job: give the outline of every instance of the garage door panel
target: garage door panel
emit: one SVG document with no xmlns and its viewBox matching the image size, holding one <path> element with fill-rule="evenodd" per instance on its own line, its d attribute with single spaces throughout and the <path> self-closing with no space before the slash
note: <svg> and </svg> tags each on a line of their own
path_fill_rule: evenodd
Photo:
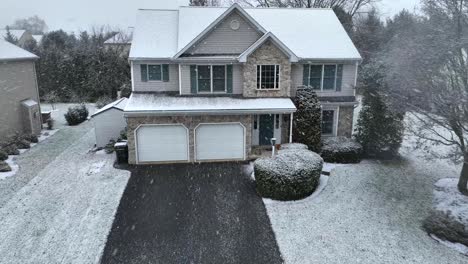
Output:
<svg viewBox="0 0 468 264">
<path fill-rule="evenodd" d="M 181 125 L 157 125 L 153 126 L 145 126 L 138 128 L 137 135 L 138 158 L 139 162 L 153 162 L 176 161 L 188 161 L 188 138 L 187 129 Z"/>
<path fill-rule="evenodd" d="M 243 126 L 237 123 L 233 123 L 231 124 L 201 124 L 196 130 L 196 154 L 197 160 L 235 160 L 244 159 L 245 149 L 244 142 L 245 144 L 245 134 Z"/>
</svg>

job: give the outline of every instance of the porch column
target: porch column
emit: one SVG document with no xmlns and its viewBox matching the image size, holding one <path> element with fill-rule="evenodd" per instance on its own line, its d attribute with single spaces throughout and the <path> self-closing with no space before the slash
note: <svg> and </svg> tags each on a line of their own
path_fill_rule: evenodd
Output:
<svg viewBox="0 0 468 264">
<path fill-rule="evenodd" d="M 294 115 L 292 112 L 290 115 L 290 124 L 289 143 L 292 143 L 292 138 L 293 122 Z"/>
</svg>

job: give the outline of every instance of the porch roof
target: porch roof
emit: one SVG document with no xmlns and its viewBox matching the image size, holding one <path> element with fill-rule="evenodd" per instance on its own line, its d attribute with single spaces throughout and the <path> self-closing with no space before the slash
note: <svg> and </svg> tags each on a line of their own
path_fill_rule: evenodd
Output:
<svg viewBox="0 0 468 264">
<path fill-rule="evenodd" d="M 214 115 L 241 114 L 282 113 L 284 114 L 296 112 L 296 108 L 290 98 L 240 98 L 221 96 L 212 96 L 208 97 L 198 96 L 192 97 L 174 96 L 152 93 L 132 93 L 126 106 L 124 111 L 126 116 L 133 115 L 184 115 L 209 114 Z"/>
</svg>

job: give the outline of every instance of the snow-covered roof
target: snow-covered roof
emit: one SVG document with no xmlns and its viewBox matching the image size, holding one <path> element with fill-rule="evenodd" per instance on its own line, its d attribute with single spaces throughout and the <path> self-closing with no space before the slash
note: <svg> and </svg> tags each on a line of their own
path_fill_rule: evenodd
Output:
<svg viewBox="0 0 468 264">
<path fill-rule="evenodd" d="M 90 116 L 93 117 L 108 110 L 113 108 L 118 110 L 123 111 L 128 102 L 128 98 L 124 97 L 110 103 L 99 109 L 93 114 Z"/>
<path fill-rule="evenodd" d="M 15 45 L 10 43 L 5 40 L 1 38 L 0 39 L 0 61 L 24 60 L 27 60 L 38 59 L 39 57 Z"/>
<path fill-rule="evenodd" d="M 17 39 L 18 41 L 21 38 L 26 31 L 27 30 L 13 29 L 9 29 L 11 35 Z M 7 32 L 9 32 L 5 29 L 0 29 L 0 36 L 3 36 L 4 39 L 7 35 Z"/>
<path fill-rule="evenodd" d="M 176 114 L 240 114 L 263 113 L 292 113 L 297 110 L 290 98 L 248 98 L 220 97 L 193 97 L 173 96 L 151 93 L 132 93 L 125 109 L 125 114 L 157 114 L 161 115 Z"/>
<path fill-rule="evenodd" d="M 360 55 L 332 9 L 309 9 L 279 8 L 243 8 L 235 4 L 235 8 L 215 7 L 211 8 L 189 7 L 181 7 L 176 10 L 138 10 L 137 19 L 131 51 L 129 57 L 134 59 L 155 58 L 172 58 L 183 49 L 209 27 L 214 26 L 213 22 L 218 21 L 221 15 L 228 15 L 226 11 L 235 9 L 244 11 L 259 26 L 258 30 L 264 33 L 270 32 L 289 48 L 299 59 L 347 60 L 361 60 Z"/>
<path fill-rule="evenodd" d="M 128 31 L 119 32 L 117 33 L 113 36 L 105 41 L 104 44 L 131 44 L 132 42 L 133 29 L 130 28 Z"/>
<path fill-rule="evenodd" d="M 22 104 L 29 107 L 39 104 L 34 100 L 30 99 L 26 99 L 26 100 L 21 101 Z"/>
<path fill-rule="evenodd" d="M 37 43 L 39 44 L 42 40 L 43 39 L 43 35 L 32 35 L 32 36 L 36 42 Z"/>
</svg>

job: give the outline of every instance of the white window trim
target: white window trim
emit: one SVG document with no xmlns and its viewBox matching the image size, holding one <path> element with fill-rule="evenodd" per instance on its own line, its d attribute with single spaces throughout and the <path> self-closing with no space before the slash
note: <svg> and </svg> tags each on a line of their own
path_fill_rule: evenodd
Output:
<svg viewBox="0 0 468 264">
<path fill-rule="evenodd" d="M 309 65 L 308 76 L 307 81 L 308 79 L 308 86 L 310 86 L 311 67 L 309 66 L 316 65 L 321 65 L 322 67 L 321 85 L 320 89 L 314 89 L 315 91 L 326 92 L 336 92 L 337 90 L 337 85 L 338 69 L 338 65 L 340 64 L 332 63 L 324 63 L 326 64 L 320 63 L 310 63 Z M 335 65 L 335 71 L 334 88 L 332 89 L 324 89 L 323 87 L 324 83 L 325 71 L 325 66 L 327 65 Z"/>
<path fill-rule="evenodd" d="M 256 71 L 256 76 L 255 74 L 256 82 L 256 90 L 259 91 L 276 91 L 281 89 L 281 65 L 279 64 L 257 64 L 255 65 Z M 260 85 L 258 85 L 257 76 L 258 78 L 258 67 L 259 65 L 261 70 L 261 66 L 272 66 L 270 65 L 274 65 L 276 70 L 276 65 L 278 68 L 278 87 L 276 88 L 266 88 L 262 89 L 257 87 L 261 87 L 261 75 L 260 78 Z M 276 74 L 274 74 L 275 79 L 274 80 L 275 86 L 276 84 Z"/>
<path fill-rule="evenodd" d="M 147 82 L 163 82 L 164 78 L 163 73 L 163 64 L 145 64 L 148 66 L 146 67 L 147 73 Z M 158 66 L 158 65 L 160 66 L 161 74 L 161 80 L 150 80 L 149 70 L 150 66 Z"/>
<path fill-rule="evenodd" d="M 336 137 L 338 132 L 338 127 L 339 111 L 339 107 L 333 107 L 327 106 L 329 107 L 323 107 L 321 110 L 321 117 L 323 120 L 323 111 L 334 111 L 333 118 L 333 130 L 331 134 L 322 134 L 323 137 Z"/>
<path fill-rule="evenodd" d="M 198 64 L 196 65 L 197 81 L 197 94 L 226 94 L 227 92 L 227 65 L 223 64 Z M 198 67 L 201 66 L 210 66 L 210 91 L 199 91 L 199 87 L 198 80 L 199 82 L 198 73 Z M 224 66 L 225 74 L 225 76 L 224 81 L 225 79 L 224 91 L 214 91 L 213 88 L 214 79 L 213 78 L 213 66 Z"/>
</svg>

